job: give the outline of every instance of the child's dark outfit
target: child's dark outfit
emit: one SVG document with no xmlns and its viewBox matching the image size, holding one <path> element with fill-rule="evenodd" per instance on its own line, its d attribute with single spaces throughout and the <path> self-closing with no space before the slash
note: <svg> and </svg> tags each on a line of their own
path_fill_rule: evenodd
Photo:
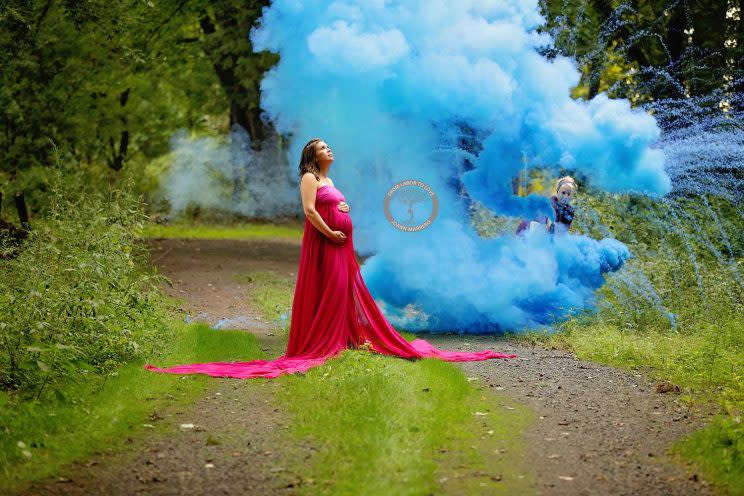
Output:
<svg viewBox="0 0 744 496">
<path fill-rule="evenodd" d="M 568 231 L 574 216 L 574 208 L 569 204 L 563 204 L 559 202 L 557 196 L 553 195 L 550 199 L 554 211 L 555 217 L 554 224 L 552 224 L 550 232 L 553 233 L 555 229 L 555 224 L 561 224 L 564 231 Z M 529 228 L 530 221 L 529 221 L 523 219 L 517 228 L 516 234 L 520 234 Z M 533 219 L 536 221 L 545 224 L 548 220 L 547 216 L 542 219 Z"/>
</svg>

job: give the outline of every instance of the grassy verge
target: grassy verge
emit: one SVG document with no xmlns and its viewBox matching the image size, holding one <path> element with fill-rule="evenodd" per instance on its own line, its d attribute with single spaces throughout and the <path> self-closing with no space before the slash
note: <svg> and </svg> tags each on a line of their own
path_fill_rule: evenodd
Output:
<svg viewBox="0 0 744 496">
<path fill-rule="evenodd" d="M 169 225 L 149 224 L 145 226 L 143 236 L 150 238 L 233 239 L 278 238 L 301 241 L 303 233 L 302 225 L 282 225 L 253 223 L 225 225 L 206 225 L 179 223 Z"/>
<path fill-rule="evenodd" d="M 143 369 L 144 360 L 137 360 L 123 366 L 107 377 L 92 376 L 75 384 L 68 384 L 63 394 L 67 400 L 19 401 L 7 393 L 0 394 L 0 417 L 4 433 L 12 442 L 1 444 L 0 461 L 0 493 L 6 494 L 23 490 L 30 482 L 64 474 L 64 464 L 87 457 L 97 452 L 109 452 L 123 449 L 128 441 L 163 428 L 149 416 L 155 412 L 189 403 L 203 394 L 213 378 L 201 375 L 173 375 L 150 372 Z M 168 328 L 172 333 L 161 355 L 150 360 L 158 366 L 219 360 L 256 359 L 264 356 L 254 335 L 239 331 L 213 331 L 205 324 L 187 324 L 175 320 Z"/>
<path fill-rule="evenodd" d="M 292 431 L 295 436 L 311 439 L 320 449 L 306 469 L 302 477 L 313 482 L 303 488 L 310 494 L 359 494 L 372 495 L 395 494 L 523 494 L 532 480 L 522 461 L 519 438 L 532 418 L 530 411 L 477 389 L 453 364 L 433 359 L 413 361 L 356 350 L 345 350 L 340 356 L 302 376 L 287 377 L 279 394 L 294 418 Z"/>
</svg>

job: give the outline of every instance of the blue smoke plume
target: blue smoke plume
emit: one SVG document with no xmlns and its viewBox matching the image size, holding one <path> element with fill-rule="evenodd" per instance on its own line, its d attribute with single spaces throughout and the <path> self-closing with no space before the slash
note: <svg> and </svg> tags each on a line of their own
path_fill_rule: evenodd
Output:
<svg viewBox="0 0 744 496">
<path fill-rule="evenodd" d="M 526 166 L 577 171 L 595 187 L 611 192 L 636 191 L 658 196 L 671 190 L 664 168 L 664 152 L 652 147 L 661 133 L 653 117 L 601 93 L 588 102 L 570 98 L 570 90 L 581 79 L 574 60 L 560 56 L 549 61 L 536 50 L 553 45 L 550 36 L 535 29 L 545 23 L 536 0 L 388 1 L 363 2 L 275 0 L 264 12 L 259 26 L 250 33 L 254 49 L 278 52 L 282 59 L 262 80 L 261 104 L 280 132 L 294 135 L 289 162 L 294 169 L 306 139 L 319 135 L 331 145 L 336 159 L 329 172 L 352 208 L 355 246 L 361 254 L 372 254 L 362 269 L 365 282 L 395 327 L 406 329 L 482 333 L 544 325 L 594 303 L 594 290 L 602 285 L 605 272 L 618 270 L 630 255 L 626 246 L 613 239 L 596 240 L 576 235 L 554 237 L 533 231 L 522 239 L 512 235 L 482 239 L 468 220 L 467 200 L 460 190 L 501 215 L 532 218 L 540 212 L 552 214 L 547 197 L 512 195 L 512 179 Z M 388 188 L 407 178 L 426 182 L 438 196 L 439 213 L 430 228 L 406 233 L 393 227 L 384 216 L 383 201 Z"/>
</svg>

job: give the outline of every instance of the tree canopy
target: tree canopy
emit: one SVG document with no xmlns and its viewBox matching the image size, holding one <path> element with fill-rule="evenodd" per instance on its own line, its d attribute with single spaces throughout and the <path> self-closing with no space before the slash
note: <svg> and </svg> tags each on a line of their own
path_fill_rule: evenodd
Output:
<svg viewBox="0 0 744 496">
<path fill-rule="evenodd" d="M 270 1 L 216 0 L 0 0 L 0 188 L 17 191 L 34 187 L 33 174 L 17 183 L 20 172 L 49 165 L 60 149 L 80 163 L 116 172 L 126 168 L 128 163 L 145 163 L 167 152 L 169 141 L 177 128 L 226 133 L 233 123 L 246 129 L 254 146 L 259 146 L 272 124 L 261 119 L 260 83 L 264 73 L 278 61 L 278 54 L 253 52 L 248 33 Z M 652 99 L 688 97 L 718 91 L 725 95 L 741 91 L 744 38 L 741 15 L 744 0 L 541 0 L 541 7 L 549 22 L 544 28 L 556 39 L 555 48 L 545 51 L 546 57 L 561 53 L 578 59 L 584 77 L 574 91 L 574 97 L 591 98 L 601 91 L 630 100 L 634 104 Z M 741 98 L 722 105 L 741 105 Z"/>
</svg>

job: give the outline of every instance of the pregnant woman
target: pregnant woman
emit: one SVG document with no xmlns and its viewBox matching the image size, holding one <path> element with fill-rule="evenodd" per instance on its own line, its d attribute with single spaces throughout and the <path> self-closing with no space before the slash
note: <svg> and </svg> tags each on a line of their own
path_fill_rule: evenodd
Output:
<svg viewBox="0 0 744 496">
<path fill-rule="evenodd" d="M 163 369 L 147 364 L 145 368 L 152 371 L 181 374 L 200 373 L 218 377 L 248 378 L 253 377 L 273 378 L 283 374 L 305 371 L 324 362 L 347 348 L 363 348 L 381 354 L 413 359 L 431 357 L 449 361 L 475 361 L 496 358 L 513 358 L 517 356 L 493 351 L 463 352 L 440 350 L 421 338 L 409 342 L 394 329 L 384 316 L 364 283 L 354 252 L 352 222 L 344 196 L 333 184 L 327 173 L 334 158 L 328 144 L 317 138 L 309 141 L 303 149 L 299 166 L 301 197 L 306 218 L 304 228 L 298 272 L 292 307 L 289 338 L 285 354 L 274 360 L 255 360 L 247 362 L 217 362 L 179 365 Z"/>
</svg>

